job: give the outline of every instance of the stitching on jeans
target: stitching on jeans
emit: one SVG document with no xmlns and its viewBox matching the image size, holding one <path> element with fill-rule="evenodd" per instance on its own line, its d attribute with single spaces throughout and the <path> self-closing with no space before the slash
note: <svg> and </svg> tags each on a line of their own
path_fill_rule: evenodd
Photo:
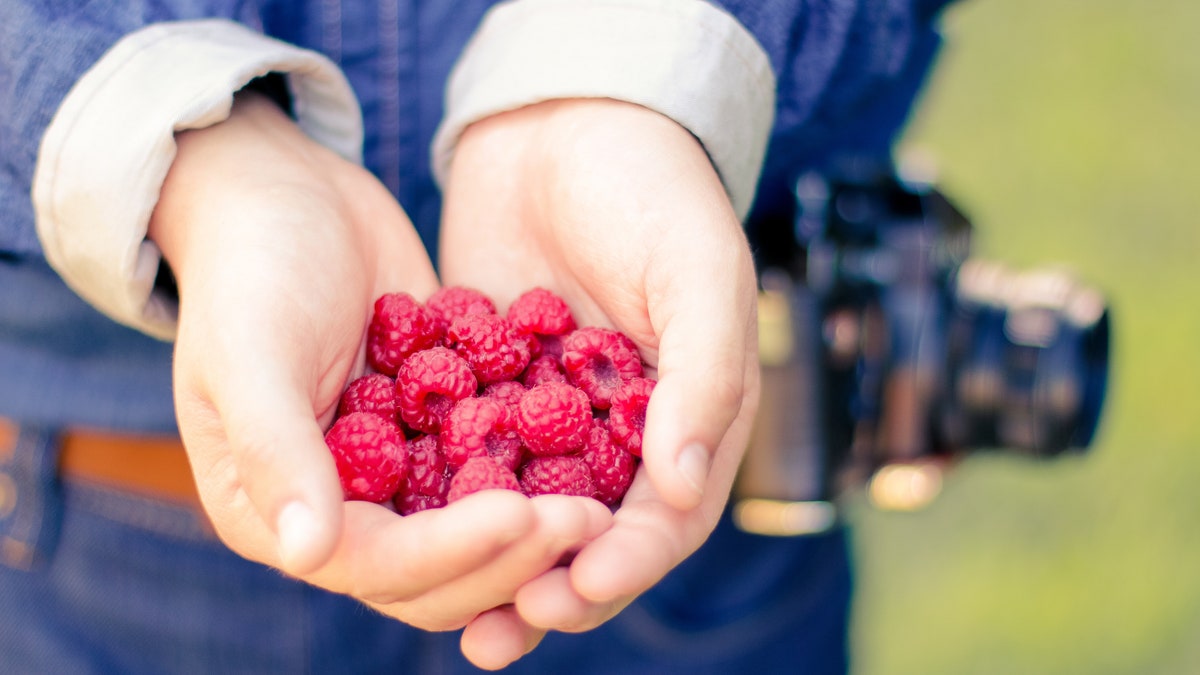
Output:
<svg viewBox="0 0 1200 675">
<path fill-rule="evenodd" d="M 29 431 L 23 428 L 18 430 L 18 435 L 13 454 L 13 464 L 20 471 L 29 473 L 26 487 L 35 493 L 28 497 L 18 494 L 18 502 L 13 513 L 13 526 L 7 537 L 24 545 L 35 551 L 39 541 L 48 498 L 46 482 L 36 469 L 37 459 L 41 452 L 49 450 L 49 435 L 42 431 Z M 30 447 L 38 444 L 42 447 Z"/>
</svg>

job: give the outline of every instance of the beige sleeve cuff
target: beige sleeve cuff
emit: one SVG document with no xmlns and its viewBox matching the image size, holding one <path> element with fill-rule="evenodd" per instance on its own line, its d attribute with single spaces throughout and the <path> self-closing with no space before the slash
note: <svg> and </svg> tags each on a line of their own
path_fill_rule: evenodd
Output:
<svg viewBox="0 0 1200 675">
<path fill-rule="evenodd" d="M 47 260 L 73 290 L 115 320 L 162 339 L 173 338 L 177 313 L 176 300 L 153 289 L 162 253 L 144 237 L 163 182 L 175 155 L 174 132 L 209 126 L 228 118 L 234 93 L 254 78 L 276 71 L 286 75 L 298 124 L 313 138 L 351 161 L 361 161 L 362 125 L 359 104 L 339 68 L 323 56 L 282 43 L 224 19 L 155 24 L 126 36 L 109 50 L 73 87 L 53 118 L 42 141 L 32 189 L 38 232 Z"/>
<path fill-rule="evenodd" d="M 738 216 L 743 219 L 751 206 L 774 116 L 775 80 L 768 57 L 754 37 L 732 16 L 703 0 L 515 0 L 498 6 L 487 15 L 457 63 L 447 88 L 446 114 L 432 144 L 433 168 L 440 183 L 445 180 L 458 138 L 470 123 L 491 115 L 549 99 L 579 97 L 606 97 L 636 103 L 672 118 L 701 140 L 721 178 Z"/>
</svg>

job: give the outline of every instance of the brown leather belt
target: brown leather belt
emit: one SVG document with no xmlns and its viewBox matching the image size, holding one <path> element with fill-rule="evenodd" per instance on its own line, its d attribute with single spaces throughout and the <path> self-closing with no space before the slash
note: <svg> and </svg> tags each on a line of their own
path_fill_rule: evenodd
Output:
<svg viewBox="0 0 1200 675">
<path fill-rule="evenodd" d="M 128 434 L 88 429 L 70 429 L 62 438 L 59 465 L 60 475 L 65 480 L 83 482 L 200 509 L 200 500 L 184 447 L 178 437 Z M 10 455 L 17 441 L 18 427 L 10 421 L 0 419 L 0 461 Z"/>
</svg>

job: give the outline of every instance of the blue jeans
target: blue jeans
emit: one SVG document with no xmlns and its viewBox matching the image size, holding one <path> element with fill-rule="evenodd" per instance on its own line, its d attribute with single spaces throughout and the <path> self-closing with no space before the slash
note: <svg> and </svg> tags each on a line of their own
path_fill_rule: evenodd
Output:
<svg viewBox="0 0 1200 675">
<path fill-rule="evenodd" d="M 426 633 L 377 615 L 352 599 L 319 590 L 231 553 L 205 530 L 198 515 L 188 509 L 82 483 L 58 481 L 55 469 L 55 434 L 26 428 L 12 458 L 0 470 L 0 477 L 15 494 L 0 513 L 0 577 L 0 671 L 18 673 L 372 673 L 376 672 L 479 673 L 458 654 L 458 633 Z M 704 547 L 615 619 L 585 635 L 550 634 L 538 649 L 505 672 L 524 673 L 845 673 L 850 585 L 847 538 L 843 532 L 809 538 L 771 539 L 741 533 L 726 518 Z"/>
</svg>

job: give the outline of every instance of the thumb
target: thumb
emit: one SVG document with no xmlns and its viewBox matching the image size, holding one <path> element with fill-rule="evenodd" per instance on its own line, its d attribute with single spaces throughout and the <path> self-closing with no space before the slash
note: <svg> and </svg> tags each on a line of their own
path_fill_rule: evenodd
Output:
<svg viewBox="0 0 1200 675">
<path fill-rule="evenodd" d="M 331 556 L 340 537 L 343 495 L 332 459 L 324 442 L 324 435 L 314 415 L 312 404 L 285 382 L 260 371 L 228 389 L 218 408 L 240 484 L 249 503 L 276 537 L 275 551 L 263 551 L 268 555 L 274 554 L 280 569 L 295 576 L 302 576 L 322 566 Z"/>
<path fill-rule="evenodd" d="M 296 577 L 312 572 L 328 561 L 341 534 L 342 491 L 334 464 L 310 404 L 281 393 L 268 400 L 232 400 L 221 413 L 241 486 L 254 509 L 276 536 L 277 566 Z M 285 392 L 280 386 L 245 389 L 249 392 Z"/>
<path fill-rule="evenodd" d="M 699 506 L 708 490 L 719 487 L 708 483 L 714 455 L 742 410 L 747 397 L 747 368 L 757 367 L 752 280 L 748 292 L 735 282 L 716 289 L 711 278 L 682 294 L 662 329 L 659 341 L 658 382 L 650 396 L 643 438 L 643 458 L 650 480 L 667 504 L 686 511 Z"/>
<path fill-rule="evenodd" d="M 176 376 L 181 428 L 197 466 L 197 479 L 205 504 L 223 538 L 244 556 L 274 565 L 297 577 L 319 568 L 330 557 L 341 534 L 343 493 L 315 411 L 314 397 L 296 365 L 309 361 L 296 356 L 297 346 L 280 348 L 298 341 L 269 339 L 277 333 L 259 328 L 251 321 L 228 321 L 214 337 L 209 331 L 210 322 L 182 322 L 176 349 Z"/>
</svg>

